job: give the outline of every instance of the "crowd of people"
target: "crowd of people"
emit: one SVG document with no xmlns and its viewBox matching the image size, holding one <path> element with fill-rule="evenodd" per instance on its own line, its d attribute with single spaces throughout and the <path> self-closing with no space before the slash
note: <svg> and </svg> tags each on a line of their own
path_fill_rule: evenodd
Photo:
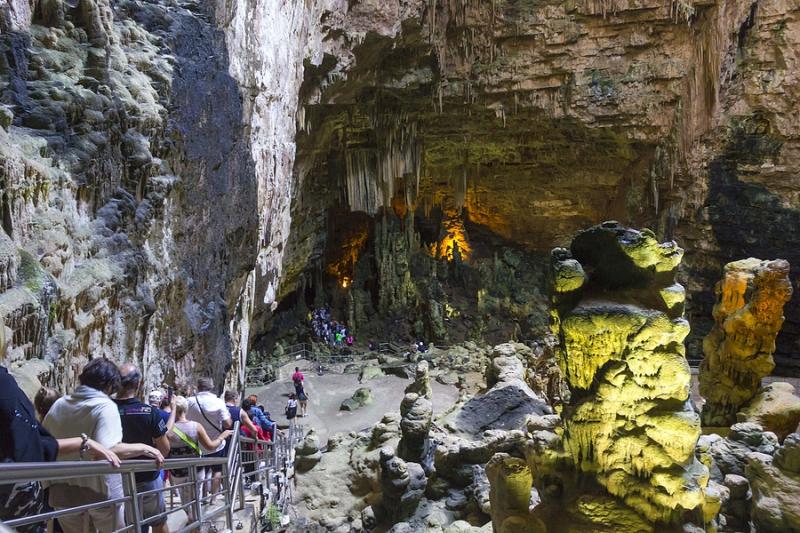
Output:
<svg viewBox="0 0 800 533">
<path fill-rule="evenodd" d="M 234 423 L 239 422 L 243 436 L 269 442 L 278 431 L 276 423 L 254 394 L 240 402 L 236 391 L 226 391 L 222 399 L 216 395 L 213 379 L 206 377 L 198 379 L 194 388 L 177 395 L 171 388 L 149 391 L 147 404 L 139 399 L 143 382 L 141 371 L 133 364 L 118 365 L 100 357 L 89 362 L 78 377 L 79 384 L 72 393 L 62 397 L 52 389 L 40 389 L 32 404 L 5 367 L 0 366 L 0 427 L 9 429 L 0 432 L 0 462 L 42 462 L 60 460 L 103 460 L 118 468 L 121 459 L 145 459 L 154 461 L 154 470 L 136 473 L 136 493 L 142 493 L 140 508 L 144 518 L 161 516 L 142 529 L 144 533 L 151 527 L 155 533 L 167 532 L 163 487 L 166 481 L 179 486 L 188 480 L 188 470 L 161 471 L 165 458 L 222 457 L 226 455 Z M 0 486 L 0 521 L 35 515 L 51 509 L 60 510 L 124 497 L 122 478 L 118 473 L 103 476 L 83 477 L 49 482 L 46 490 L 39 481 Z M 57 520 L 59 528 L 66 533 L 89 531 L 112 531 L 125 525 L 125 508 L 120 503 L 61 516 Z M 217 465 L 198 470 L 203 496 L 212 503 L 220 490 L 222 466 Z M 24 533 L 45 531 L 44 523 L 18 528 Z M 178 488 L 183 502 L 191 498 L 191 486 Z M 194 521 L 193 508 L 187 509 L 190 521 Z"/>
<path fill-rule="evenodd" d="M 323 341 L 327 344 L 332 347 L 352 346 L 354 342 L 354 337 L 345 325 L 333 319 L 328 305 L 312 310 L 309 317 L 312 330 L 315 336 Z"/>
</svg>

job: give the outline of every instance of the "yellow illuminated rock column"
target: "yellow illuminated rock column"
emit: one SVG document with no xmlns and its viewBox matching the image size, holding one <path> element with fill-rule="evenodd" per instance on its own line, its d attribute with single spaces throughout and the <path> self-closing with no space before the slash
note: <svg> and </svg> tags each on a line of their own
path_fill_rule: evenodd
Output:
<svg viewBox="0 0 800 533">
<path fill-rule="evenodd" d="M 694 458 L 694 449 L 700 433 L 700 420 L 689 403 L 690 375 L 683 342 L 689 331 L 689 323 L 683 318 L 684 290 L 673 278 L 684 253 L 675 243 L 659 243 L 651 231 L 627 229 L 611 221 L 578 233 L 569 249 L 553 250 L 553 331 L 560 340 L 557 356 L 572 396 L 564 408 L 564 450 L 580 475 L 594 477 L 607 490 L 652 523 L 678 523 L 693 519 L 702 524 L 702 506 L 709 471 Z"/>
<path fill-rule="evenodd" d="M 784 321 L 783 306 L 791 297 L 792 287 L 789 277 L 789 263 L 784 260 L 765 261 L 750 258 L 726 264 L 722 279 L 715 287 L 717 299 L 713 312 L 715 325 L 703 341 L 704 358 L 699 373 L 700 394 L 706 399 L 702 414 L 704 424 L 710 426 L 728 426 L 736 422 L 736 412 L 754 397 L 761 384 L 762 378 L 769 375 L 774 367 L 775 339 Z"/>
</svg>

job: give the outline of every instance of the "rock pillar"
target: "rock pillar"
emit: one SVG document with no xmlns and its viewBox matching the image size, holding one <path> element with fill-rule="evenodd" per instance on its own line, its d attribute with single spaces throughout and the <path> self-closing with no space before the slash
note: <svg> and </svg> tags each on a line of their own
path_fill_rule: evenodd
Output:
<svg viewBox="0 0 800 533">
<path fill-rule="evenodd" d="M 653 523 L 682 522 L 694 513 L 702 523 L 701 512 L 708 472 L 694 457 L 694 449 L 700 434 L 700 419 L 689 404 L 690 374 L 683 343 L 690 329 L 684 317 L 684 288 L 673 280 L 684 251 L 673 242 L 659 243 L 651 231 L 628 229 L 613 221 L 579 232 L 569 249 L 554 249 L 552 256 L 553 290 L 552 329 L 560 341 L 557 349 L 558 361 L 572 395 L 563 412 L 565 453 L 580 475 L 594 477 L 606 490 Z"/>
<path fill-rule="evenodd" d="M 729 426 L 736 422 L 736 413 L 754 397 L 760 386 L 762 378 L 770 374 L 775 365 L 772 355 L 775 350 L 775 339 L 784 321 L 783 306 L 791 297 L 792 287 L 789 277 L 789 263 L 784 260 L 765 261 L 750 258 L 726 264 L 722 279 L 715 287 L 717 301 L 713 310 L 715 325 L 703 341 L 704 358 L 700 370 L 700 392 L 706 401 L 702 411 L 703 424 L 709 426 Z"/>
</svg>

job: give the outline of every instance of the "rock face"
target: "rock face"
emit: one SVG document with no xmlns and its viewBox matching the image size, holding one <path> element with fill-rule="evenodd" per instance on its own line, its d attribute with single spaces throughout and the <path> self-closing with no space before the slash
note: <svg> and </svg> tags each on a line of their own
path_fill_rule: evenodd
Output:
<svg viewBox="0 0 800 533">
<path fill-rule="evenodd" d="M 704 424 L 710 426 L 727 426 L 735 422 L 737 411 L 751 400 L 760 386 L 762 378 L 770 374 L 775 366 L 772 355 L 775 350 L 775 339 L 783 324 L 783 307 L 792 295 L 792 286 L 789 277 L 789 264 L 783 260 L 765 261 L 752 258 L 727 264 L 723 273 L 723 278 L 716 287 L 717 302 L 713 311 L 715 326 L 703 342 L 704 356 L 699 377 L 701 395 L 706 399 L 702 414 Z"/>
<path fill-rule="evenodd" d="M 627 229 L 611 221 L 577 234 L 569 250 L 553 250 L 553 331 L 562 340 L 558 350 L 559 361 L 572 396 L 562 414 L 564 421 L 563 447 L 568 458 L 582 475 L 595 478 L 606 490 L 652 522 L 680 522 L 703 505 L 707 469 L 695 459 L 694 451 L 700 432 L 700 420 L 689 403 L 690 374 L 682 343 L 690 328 L 683 316 L 683 289 L 673 279 L 684 252 L 673 242 L 659 244 L 652 232 Z"/>
<path fill-rule="evenodd" d="M 747 406 L 737 414 L 737 422 L 754 422 L 761 425 L 765 430 L 775 433 L 781 441 L 789 434 L 795 431 L 800 423 L 800 399 L 797 395 L 794 386 L 788 383 L 780 382 L 774 382 L 760 389 Z"/>
<path fill-rule="evenodd" d="M 752 485 L 753 511 L 753 519 L 758 531 L 800 531 L 800 500 L 797 496 L 800 492 L 800 433 L 792 433 L 785 440 L 782 448 L 777 451 L 774 458 L 764 454 L 756 453 L 750 454 L 747 459 L 746 475 Z"/>
</svg>

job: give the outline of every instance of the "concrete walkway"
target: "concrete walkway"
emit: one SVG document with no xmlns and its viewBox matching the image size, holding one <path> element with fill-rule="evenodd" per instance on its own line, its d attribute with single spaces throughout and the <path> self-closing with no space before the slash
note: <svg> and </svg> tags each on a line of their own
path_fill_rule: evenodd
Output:
<svg viewBox="0 0 800 533">
<path fill-rule="evenodd" d="M 400 403 L 404 395 L 404 389 L 412 380 L 391 376 L 387 376 L 358 383 L 358 374 L 339 374 L 328 371 L 320 377 L 308 362 L 300 365 L 305 377 L 305 389 L 309 398 L 308 417 L 298 419 L 298 423 L 308 429 L 313 428 L 319 436 L 320 443 L 324 445 L 331 434 L 363 430 L 379 422 L 386 412 L 399 412 Z M 264 387 L 248 388 L 247 394 L 257 394 L 260 402 L 265 405 L 279 426 L 285 426 L 288 422 L 284 414 L 284 410 L 289 394 L 294 392 L 294 387 L 289 377 L 293 371 L 294 363 L 283 368 L 280 375 L 286 377 Z M 453 386 L 442 385 L 432 380 L 434 414 L 445 411 L 455 403 L 458 397 L 458 390 Z M 350 397 L 359 386 L 371 388 L 373 399 L 372 403 L 353 412 L 339 411 L 341 402 Z"/>
</svg>

